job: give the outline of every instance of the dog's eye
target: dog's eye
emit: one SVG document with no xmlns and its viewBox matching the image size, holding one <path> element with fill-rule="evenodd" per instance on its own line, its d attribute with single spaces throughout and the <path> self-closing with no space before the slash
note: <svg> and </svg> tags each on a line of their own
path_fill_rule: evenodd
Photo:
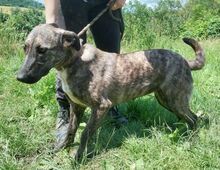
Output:
<svg viewBox="0 0 220 170">
<path fill-rule="evenodd" d="M 40 54 L 44 54 L 47 50 L 47 48 L 39 47 L 37 47 L 37 52 Z"/>
<path fill-rule="evenodd" d="M 24 52 L 25 51 L 26 51 L 27 46 L 25 44 L 23 47 Z"/>
<path fill-rule="evenodd" d="M 29 47 L 25 44 L 23 47 L 24 52 L 26 52 L 28 48 Z"/>
</svg>

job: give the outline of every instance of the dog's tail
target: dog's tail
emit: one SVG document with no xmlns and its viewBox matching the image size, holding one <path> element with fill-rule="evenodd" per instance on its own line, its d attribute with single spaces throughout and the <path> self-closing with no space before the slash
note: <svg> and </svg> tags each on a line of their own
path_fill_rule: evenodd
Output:
<svg viewBox="0 0 220 170">
<path fill-rule="evenodd" d="M 205 55 L 203 50 L 199 43 L 195 40 L 190 38 L 183 38 L 183 41 L 187 44 L 191 46 L 194 50 L 196 54 L 196 59 L 194 60 L 189 60 L 187 61 L 191 70 L 198 70 L 202 69 L 205 64 Z"/>
</svg>

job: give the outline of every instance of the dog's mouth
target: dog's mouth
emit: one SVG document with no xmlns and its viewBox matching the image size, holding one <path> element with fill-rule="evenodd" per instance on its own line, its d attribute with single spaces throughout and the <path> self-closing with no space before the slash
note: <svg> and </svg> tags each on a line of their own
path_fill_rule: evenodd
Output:
<svg viewBox="0 0 220 170">
<path fill-rule="evenodd" d="M 27 76 L 19 74 L 17 76 L 17 80 L 23 83 L 32 84 L 36 83 L 37 82 L 41 79 L 41 77 L 37 77 Z"/>
<path fill-rule="evenodd" d="M 32 84 L 36 83 L 37 82 L 44 76 L 46 76 L 49 72 L 49 70 L 47 71 L 42 75 L 39 75 L 35 76 L 23 73 L 22 72 L 21 70 L 17 75 L 17 80 L 23 83 Z"/>
</svg>

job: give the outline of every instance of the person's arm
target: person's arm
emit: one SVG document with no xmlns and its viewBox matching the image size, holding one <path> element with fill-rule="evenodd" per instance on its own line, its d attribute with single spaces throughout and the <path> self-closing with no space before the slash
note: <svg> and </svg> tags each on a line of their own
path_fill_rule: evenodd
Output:
<svg viewBox="0 0 220 170">
<path fill-rule="evenodd" d="M 111 9 L 114 10 L 116 10 L 123 7 L 126 1 L 127 0 L 116 0 L 116 2 L 114 4 Z"/>
<path fill-rule="evenodd" d="M 60 0 L 44 0 L 45 6 L 45 11 L 46 23 L 54 23 L 56 22 L 56 18 L 58 9 L 58 1 Z"/>
<path fill-rule="evenodd" d="M 45 11 L 46 23 L 54 23 L 58 24 L 59 27 L 63 28 L 65 27 L 64 20 L 63 16 L 62 15 L 60 3 L 60 0 L 44 0 L 45 6 Z"/>
</svg>

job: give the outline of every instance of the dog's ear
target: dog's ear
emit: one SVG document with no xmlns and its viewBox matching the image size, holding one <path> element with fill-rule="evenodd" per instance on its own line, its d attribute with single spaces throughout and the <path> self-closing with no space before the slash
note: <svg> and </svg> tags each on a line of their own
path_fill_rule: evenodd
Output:
<svg viewBox="0 0 220 170">
<path fill-rule="evenodd" d="M 63 47 L 68 48 L 72 47 L 73 48 L 77 50 L 78 51 L 79 51 L 81 47 L 79 37 L 73 32 L 65 31 L 62 36 L 62 41 Z"/>
</svg>

